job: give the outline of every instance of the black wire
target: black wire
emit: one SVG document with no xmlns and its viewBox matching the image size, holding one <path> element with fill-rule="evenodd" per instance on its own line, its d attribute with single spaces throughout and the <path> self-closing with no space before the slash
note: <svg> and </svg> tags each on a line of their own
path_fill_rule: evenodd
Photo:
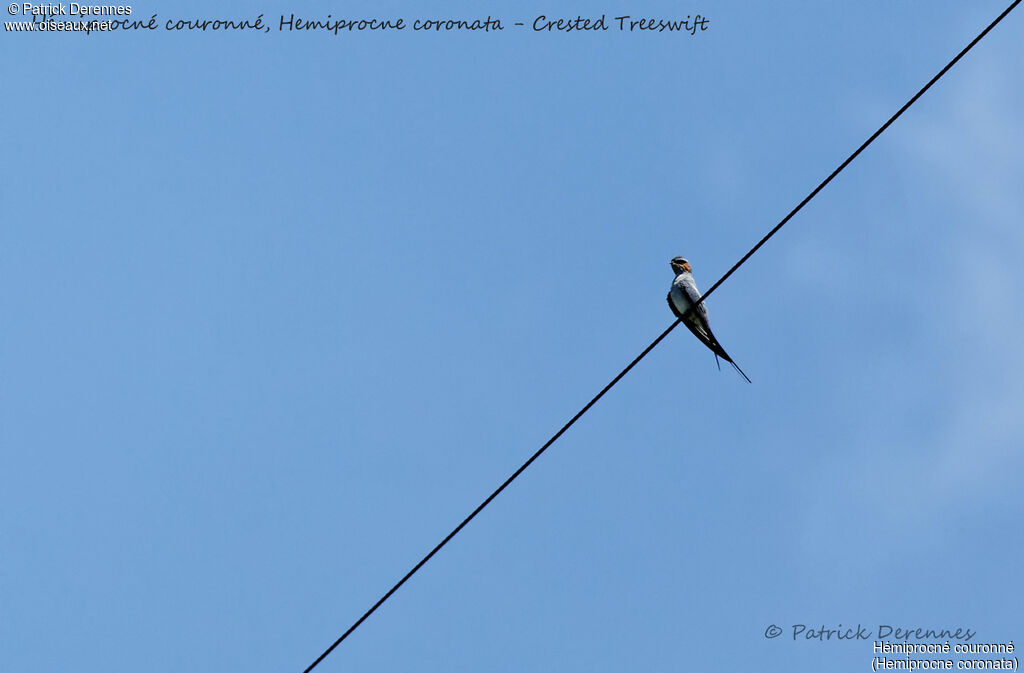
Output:
<svg viewBox="0 0 1024 673">
<path fill-rule="evenodd" d="M 879 136 L 972 48 L 993 28 L 1019 4 L 1022 0 L 1015 0 L 909 100 L 811 192 L 752 248 L 697 300 L 695 305 L 700 303 L 716 289 L 743 264 L 836 176 Z"/>
<path fill-rule="evenodd" d="M 648 346 L 537 451 L 493 492 L 468 516 L 424 557 L 396 584 L 385 594 L 303 672 L 308 673 L 397 590 L 481 511 L 524 471 L 621 379 L 668 335 L 679 323 L 678 318 Z"/>
<path fill-rule="evenodd" d="M 322 661 L 408 580 L 559 438 L 671 332 L 681 322 L 677 319 L 634 359 L 540 448 L 493 492 L 368 610 L 310 665 L 302 673 L 308 673 Z M 859 147 L 717 281 L 695 301 L 694 307 L 702 302 L 743 264 L 834 178 L 880 135 L 993 28 L 1022 1 L 1015 0 L 991 23 Z"/>
</svg>

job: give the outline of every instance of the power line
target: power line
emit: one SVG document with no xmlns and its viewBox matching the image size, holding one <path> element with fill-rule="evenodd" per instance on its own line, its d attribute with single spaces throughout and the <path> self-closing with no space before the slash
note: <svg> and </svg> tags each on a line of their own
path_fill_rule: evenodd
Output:
<svg viewBox="0 0 1024 673">
<path fill-rule="evenodd" d="M 926 84 L 880 127 L 824 180 L 813 190 L 788 214 L 702 295 L 696 303 L 700 303 L 725 281 L 817 194 L 914 103 L 937 81 L 948 71 L 993 28 L 1019 4 L 1021 0 L 1015 0 L 948 63 Z"/>
<path fill-rule="evenodd" d="M 681 320 L 677 319 L 654 340 L 523 464 L 513 473 L 354 623 L 311 664 L 302 673 L 309 673 L 368 618 L 374 612 L 504 490 L 650 352 L 679 324 Z M 1014 0 L 1002 13 L 983 30 L 925 85 L 812 191 L 698 299 L 693 306 L 700 304 L 742 265 L 865 149 L 878 137 L 1022 1 Z"/>
<path fill-rule="evenodd" d="M 385 594 L 303 672 L 308 673 L 364 621 L 457 534 L 481 511 L 524 471 L 621 379 L 668 335 L 679 323 L 678 319 L 646 348 L 538 450 L 493 492 L 468 516 L 425 556 L 397 583 Z"/>
</svg>

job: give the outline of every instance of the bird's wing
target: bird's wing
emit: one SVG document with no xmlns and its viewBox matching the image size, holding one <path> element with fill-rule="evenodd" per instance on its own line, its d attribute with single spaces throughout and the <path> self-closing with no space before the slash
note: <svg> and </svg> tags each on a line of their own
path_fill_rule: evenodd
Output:
<svg viewBox="0 0 1024 673">
<path fill-rule="evenodd" d="M 749 384 L 750 380 L 746 375 L 725 351 L 711 330 L 708 319 L 708 314 L 704 303 L 696 304 L 701 295 L 693 279 L 683 279 L 675 284 L 685 293 L 691 304 L 696 305 L 696 308 L 691 309 L 681 316 L 677 311 L 670 295 L 668 299 L 670 305 L 686 327 L 707 347 L 717 356 L 730 363 Z"/>
<path fill-rule="evenodd" d="M 731 359 L 717 340 L 710 327 L 707 310 L 704 303 L 696 304 L 701 295 L 695 283 L 690 279 L 685 279 L 678 284 L 679 287 L 696 307 L 688 311 L 688 318 L 683 319 L 684 324 L 695 336 L 719 357 L 731 362 Z"/>
<path fill-rule="evenodd" d="M 680 289 L 686 294 L 692 304 L 696 306 L 693 310 L 707 328 L 709 335 L 710 332 L 707 309 L 703 302 L 697 305 L 701 295 L 694 281 L 690 280 L 684 280 L 678 284 Z"/>
</svg>

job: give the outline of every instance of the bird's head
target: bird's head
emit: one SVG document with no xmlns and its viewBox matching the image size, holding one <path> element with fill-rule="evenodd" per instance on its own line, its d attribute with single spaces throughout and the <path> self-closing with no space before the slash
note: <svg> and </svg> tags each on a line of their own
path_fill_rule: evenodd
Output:
<svg viewBox="0 0 1024 673">
<path fill-rule="evenodd" d="M 692 268 L 687 260 L 681 256 L 677 256 L 670 261 L 670 265 L 674 273 L 677 275 L 684 272 L 692 272 Z"/>
</svg>

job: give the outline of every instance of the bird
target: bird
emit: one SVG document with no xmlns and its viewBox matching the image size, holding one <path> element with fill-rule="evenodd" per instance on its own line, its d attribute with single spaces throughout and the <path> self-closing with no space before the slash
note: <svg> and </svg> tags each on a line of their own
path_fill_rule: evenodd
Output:
<svg viewBox="0 0 1024 673">
<path fill-rule="evenodd" d="M 710 328 L 707 310 L 703 302 L 696 304 L 701 295 L 694 280 L 690 263 L 683 257 L 677 256 L 670 261 L 670 266 L 676 275 L 667 297 L 668 303 L 672 311 L 689 330 L 705 345 L 713 352 L 720 369 L 719 357 L 729 362 L 748 383 L 752 382 L 742 370 L 725 351 Z"/>
</svg>

